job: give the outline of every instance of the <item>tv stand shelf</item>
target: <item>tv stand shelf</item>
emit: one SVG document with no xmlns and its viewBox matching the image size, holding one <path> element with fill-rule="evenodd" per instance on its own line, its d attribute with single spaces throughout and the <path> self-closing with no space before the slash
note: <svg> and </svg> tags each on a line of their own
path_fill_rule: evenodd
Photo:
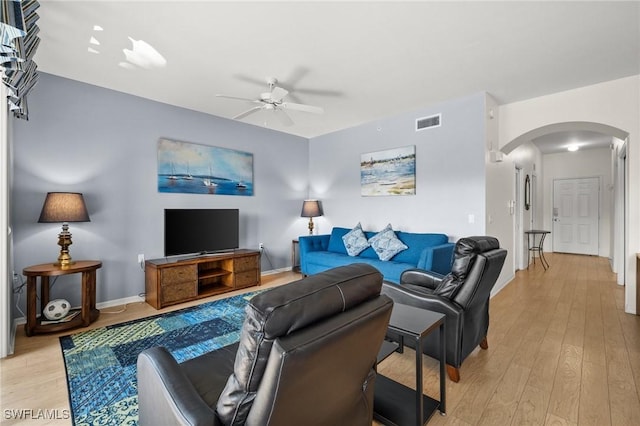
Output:
<svg viewBox="0 0 640 426">
<path fill-rule="evenodd" d="M 198 279 L 200 280 L 204 280 L 210 278 L 219 277 L 227 275 L 232 273 L 233 272 L 229 271 L 223 269 L 215 268 L 217 269 L 206 270 L 199 274 Z"/>
<path fill-rule="evenodd" d="M 241 249 L 231 252 L 214 254 L 179 260 L 163 258 L 145 261 L 145 280 L 146 302 L 157 309 L 183 302 L 194 300 L 251 286 L 260 285 L 260 252 L 255 250 Z"/>
</svg>

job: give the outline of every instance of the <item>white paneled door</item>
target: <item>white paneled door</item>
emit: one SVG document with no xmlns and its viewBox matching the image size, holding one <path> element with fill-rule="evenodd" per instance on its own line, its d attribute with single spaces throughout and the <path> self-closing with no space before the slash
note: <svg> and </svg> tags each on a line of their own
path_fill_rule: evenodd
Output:
<svg viewBox="0 0 640 426">
<path fill-rule="evenodd" d="M 599 178 L 557 179 L 553 181 L 553 251 L 567 253 L 591 255 L 598 255 L 599 235 Z"/>
</svg>

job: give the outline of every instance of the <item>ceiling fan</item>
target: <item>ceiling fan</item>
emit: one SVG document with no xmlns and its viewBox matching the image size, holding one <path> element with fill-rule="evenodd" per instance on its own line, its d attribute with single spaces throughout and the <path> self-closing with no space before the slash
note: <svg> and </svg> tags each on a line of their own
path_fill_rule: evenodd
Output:
<svg viewBox="0 0 640 426">
<path fill-rule="evenodd" d="M 276 86 L 278 79 L 269 76 L 266 80 L 269 88 L 268 92 L 261 93 L 257 99 L 244 98 L 219 94 L 216 94 L 217 97 L 254 103 L 259 104 L 233 117 L 233 119 L 241 119 L 246 117 L 261 110 L 272 110 L 281 123 L 286 126 L 290 126 L 295 124 L 285 110 L 289 110 L 320 114 L 324 112 L 323 108 L 315 106 L 307 105 L 298 103 L 286 102 L 282 99 L 289 93 L 286 89 Z"/>
</svg>

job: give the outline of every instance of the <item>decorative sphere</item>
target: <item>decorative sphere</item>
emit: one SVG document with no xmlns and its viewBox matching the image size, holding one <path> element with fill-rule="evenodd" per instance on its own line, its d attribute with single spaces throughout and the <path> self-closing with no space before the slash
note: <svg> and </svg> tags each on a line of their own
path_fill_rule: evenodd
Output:
<svg viewBox="0 0 640 426">
<path fill-rule="evenodd" d="M 45 306 L 43 314 L 47 320 L 58 320 L 66 316 L 70 309 L 70 304 L 67 300 L 61 299 L 56 299 L 51 301 Z"/>
</svg>

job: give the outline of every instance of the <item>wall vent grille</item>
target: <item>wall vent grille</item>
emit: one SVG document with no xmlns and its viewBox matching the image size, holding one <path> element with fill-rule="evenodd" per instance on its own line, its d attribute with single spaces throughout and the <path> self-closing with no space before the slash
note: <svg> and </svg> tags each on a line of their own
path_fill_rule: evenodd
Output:
<svg viewBox="0 0 640 426">
<path fill-rule="evenodd" d="M 416 131 L 419 131 L 427 129 L 441 126 L 441 113 L 430 116 L 416 119 Z"/>
</svg>

